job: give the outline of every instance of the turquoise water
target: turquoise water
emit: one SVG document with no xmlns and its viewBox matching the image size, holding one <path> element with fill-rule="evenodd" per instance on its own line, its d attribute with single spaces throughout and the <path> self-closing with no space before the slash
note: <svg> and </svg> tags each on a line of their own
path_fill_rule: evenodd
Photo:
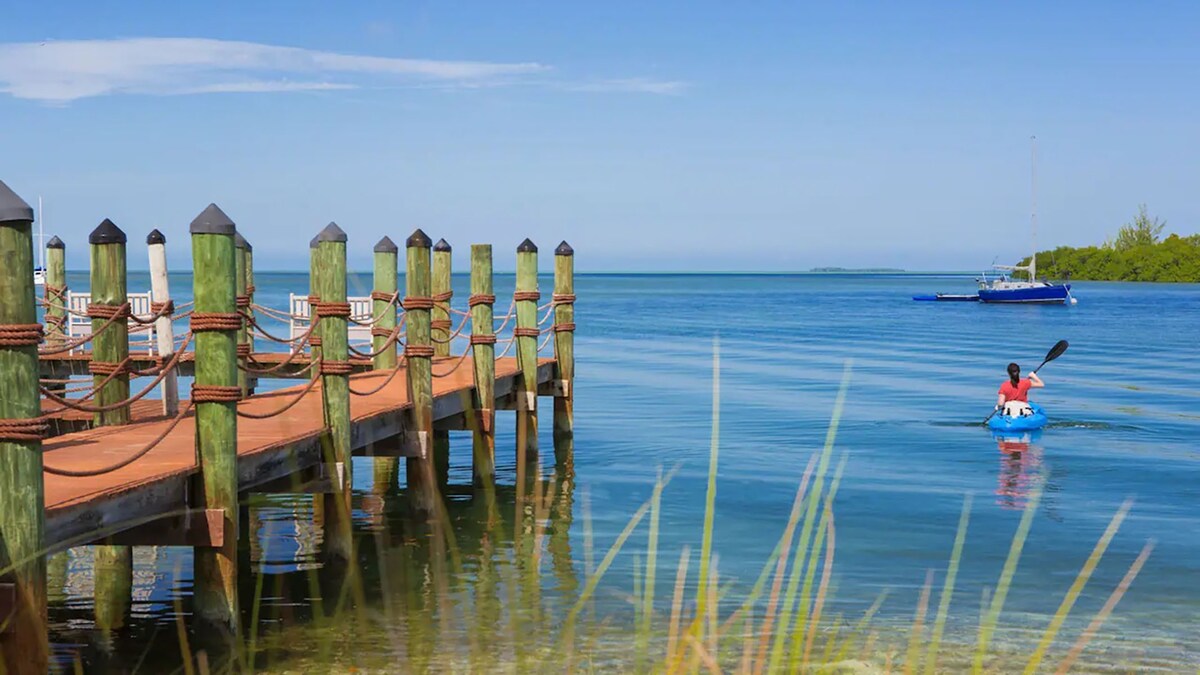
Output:
<svg viewBox="0 0 1200 675">
<path fill-rule="evenodd" d="M 752 585 L 780 535 L 805 463 L 823 444 L 840 381 L 849 367 L 849 386 L 835 450 L 849 457 L 836 504 L 835 594 L 825 613 L 856 619 L 884 589 L 891 589 L 879 621 L 909 623 L 927 570 L 935 570 L 940 585 L 965 495 L 974 505 L 948 630 L 962 641 L 973 641 L 983 588 L 994 587 L 1024 505 L 1034 489 L 1043 493 L 1002 618 L 1001 643 L 1034 644 L 1026 629 L 1041 630 L 1117 508 L 1129 497 L 1135 503 L 1059 638 L 1069 644 L 1102 604 L 1148 539 L 1157 542 L 1152 556 L 1101 632 L 1116 654 L 1170 670 L 1194 670 L 1200 659 L 1193 635 L 1200 606 L 1200 461 L 1198 448 L 1200 377 L 1196 332 L 1200 286 L 1076 283 L 1077 306 L 1033 307 L 911 302 L 916 292 L 969 292 L 969 277 L 906 275 L 707 276 L 703 275 L 582 275 L 577 278 L 576 436 L 571 500 L 549 516 L 555 555 L 542 569 L 547 596 L 565 595 L 584 578 L 589 523 L 597 561 L 651 490 L 658 470 L 677 470 L 663 497 L 659 606 L 666 608 L 680 547 L 699 548 L 710 442 L 714 342 L 719 335 L 721 428 L 714 547 L 723 579 L 732 582 L 729 606 Z M 174 599 L 189 597 L 190 553 L 162 548 L 153 559 L 140 551 L 131 622 L 103 649 L 92 626 L 86 552 L 72 552 L 64 592 L 50 608 L 60 657 L 79 647 L 89 663 L 129 669 L 155 640 L 148 663 L 170 664 L 177 654 Z M 250 500 L 257 536 L 246 543 L 248 563 L 267 576 L 265 605 L 300 618 L 308 615 L 305 570 L 319 565 L 319 544 L 308 523 L 311 499 L 274 496 Z M 1070 351 L 1041 371 L 1048 388 L 1034 392 L 1051 417 L 1051 425 L 1019 457 L 1005 452 L 978 422 L 989 412 L 1009 360 L 1031 369 L 1058 339 L 1070 340 Z M 379 532 L 414 532 L 399 496 L 373 496 L 369 459 L 356 462 L 356 526 L 373 547 L 399 551 L 412 546 L 411 535 L 380 537 Z M 470 435 L 465 431 L 452 437 L 451 517 L 467 563 L 459 578 L 479 573 L 470 561 L 483 554 L 470 494 Z M 628 595 L 644 528 L 619 556 L 597 595 L 597 608 L 619 627 L 630 622 Z M 306 276 L 259 274 L 257 302 L 284 309 L 288 292 L 307 293 Z M 496 454 L 501 484 L 514 484 L 513 424 L 502 416 Z M 556 476 L 547 414 L 542 428 L 544 475 Z M 465 303 L 467 278 L 456 276 L 456 305 Z M 368 276 L 351 281 L 351 294 L 369 292 Z M 368 588 L 368 605 L 398 589 Z M 511 279 L 497 276 L 497 296 L 511 293 Z M 131 276 L 130 291 L 149 286 L 144 277 Z M 171 283 L 184 290 L 191 280 L 180 274 Z"/>
</svg>

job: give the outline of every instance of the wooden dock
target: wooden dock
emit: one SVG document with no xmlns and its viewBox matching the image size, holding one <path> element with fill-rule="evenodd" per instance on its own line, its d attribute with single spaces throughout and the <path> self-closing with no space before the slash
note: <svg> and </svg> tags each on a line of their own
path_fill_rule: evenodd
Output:
<svg viewBox="0 0 1200 675">
<path fill-rule="evenodd" d="M 45 545 L 50 553 L 67 547 L 100 542 L 93 533 L 117 534 L 111 541 L 133 543 L 186 544 L 182 541 L 147 541 L 138 534 L 120 535 L 129 525 L 153 521 L 153 515 L 188 510 L 187 483 L 199 470 L 194 444 L 195 416 L 189 412 L 170 435 L 139 460 L 123 468 L 99 476 L 75 477 L 47 474 L 45 478 Z M 237 430 L 237 468 L 239 491 L 245 492 L 322 466 L 320 439 L 325 432 L 320 388 L 302 394 L 302 385 L 253 396 L 238 403 L 238 411 L 265 414 L 281 407 L 299 394 L 301 400 L 282 414 L 264 419 L 240 419 Z M 44 464 L 54 469 L 95 470 L 132 455 L 162 433 L 172 421 L 163 417 L 155 400 L 153 418 L 117 427 L 100 427 L 56 437 L 43 444 Z M 409 401 L 403 368 L 380 392 L 351 402 L 352 448 L 355 454 L 385 457 L 417 457 L 417 445 L 400 440 L 408 430 Z M 465 416 L 475 387 L 469 360 L 450 375 L 437 381 L 434 397 L 435 428 L 442 430 L 469 430 Z M 515 357 L 496 361 L 496 410 L 516 409 L 515 382 L 518 370 Z M 349 379 L 355 388 L 369 389 L 391 375 L 387 372 L 356 374 Z M 549 394 L 555 370 L 555 359 L 541 359 L 538 368 L 539 385 Z M 452 366 L 455 357 L 442 357 L 434 365 Z"/>
<path fill-rule="evenodd" d="M 306 492 L 322 495 L 324 554 L 331 559 L 354 560 L 350 512 L 354 454 L 373 456 L 375 483 L 397 482 L 397 458 L 406 459 L 407 498 L 415 515 L 435 516 L 447 485 L 449 433 L 464 430 L 472 435 L 473 488 L 488 494 L 494 489 L 496 411 L 514 410 L 518 487 L 538 457 L 538 397 L 552 397 L 555 459 L 568 461 L 573 451 L 573 250 L 564 242 L 556 249 L 554 294 L 539 306 L 537 247 L 527 239 L 517 247 L 517 283 L 510 310 L 494 316 L 491 245 L 471 246 L 471 294 L 463 308 L 455 308 L 449 284 L 452 250 L 444 239 L 435 244 L 419 229 L 406 240 L 404 288 L 398 286 L 399 249 L 387 236 L 374 246 L 375 272 L 371 316 L 352 315 L 346 292 L 346 233 L 331 222 L 310 243 L 309 327 L 300 336 L 275 337 L 260 328 L 262 313 L 299 320 L 295 313 L 254 304 L 253 248 L 226 214 L 211 204 L 190 224 L 195 304 L 188 312 L 175 309 L 168 285 L 164 235 L 156 229 L 147 236 L 152 282 L 151 316 L 133 314 L 126 290 L 126 234 L 107 218 L 89 237 L 91 280 L 86 312 L 67 305 L 64 244 L 57 236 L 48 243 L 45 295 L 37 298 L 33 282 L 32 209 L 0 181 L 0 350 L 0 673 L 41 673 L 47 668 L 45 555 L 75 546 L 95 545 L 96 625 L 117 625 L 127 608 L 132 546 L 188 546 L 194 550 L 194 621 L 235 642 L 240 630 L 236 588 L 240 497 L 249 492 Z M 150 331 L 154 354 L 130 353 L 129 334 Z M 75 337 L 64 330 L 71 312 L 90 319 L 91 334 Z M 291 378 L 299 384 L 255 394 L 255 384 L 269 378 Z M 368 351 L 349 344 L 349 325 L 371 333 Z M 278 352 L 256 352 L 256 339 L 281 342 Z M 189 396 L 177 389 L 180 376 L 194 377 Z"/>
</svg>

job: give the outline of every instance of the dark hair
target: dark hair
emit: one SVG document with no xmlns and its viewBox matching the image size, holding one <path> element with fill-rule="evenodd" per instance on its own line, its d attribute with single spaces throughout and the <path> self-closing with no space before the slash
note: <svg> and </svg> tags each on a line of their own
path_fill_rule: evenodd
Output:
<svg viewBox="0 0 1200 675">
<path fill-rule="evenodd" d="M 1020 366 L 1016 363 L 1010 363 L 1007 367 L 1007 371 L 1010 378 L 1011 382 L 1014 387 L 1019 384 L 1020 376 Z"/>
</svg>

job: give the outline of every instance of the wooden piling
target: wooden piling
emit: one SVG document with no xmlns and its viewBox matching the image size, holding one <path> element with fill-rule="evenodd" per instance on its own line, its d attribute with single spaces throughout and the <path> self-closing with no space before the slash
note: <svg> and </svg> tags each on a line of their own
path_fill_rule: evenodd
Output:
<svg viewBox="0 0 1200 675">
<path fill-rule="evenodd" d="M 518 479 L 522 478 L 523 464 L 538 462 L 537 377 L 538 345 L 539 336 L 538 323 L 538 306 L 537 247 L 528 237 L 517 247 L 516 282 L 515 290 L 516 320 L 514 334 L 518 362 L 521 372 L 516 386 Z"/>
<path fill-rule="evenodd" d="M 0 325 L 6 328 L 0 347 L 0 475 L 0 570 L 12 568 L 11 572 L 0 576 L 0 591 L 13 599 L 15 613 L 0 632 L 0 670 L 15 675 L 42 673 L 48 670 L 48 643 L 46 631 L 46 572 L 44 550 L 44 497 L 41 440 L 45 428 L 40 422 L 38 342 L 32 235 L 33 210 L 4 184 L 0 182 L 0 281 Z"/>
<path fill-rule="evenodd" d="M 573 444 L 573 389 L 574 367 L 573 340 L 575 326 L 574 321 L 574 283 L 573 248 L 564 240 L 555 250 L 555 268 L 553 301 L 554 305 L 554 321 L 553 325 L 557 371 L 554 402 L 553 433 L 556 461 L 556 465 L 562 466 L 572 462 Z"/>
<path fill-rule="evenodd" d="M 109 371 L 128 358 L 128 322 L 120 317 L 105 328 L 113 311 L 127 301 L 126 252 L 126 235 L 110 219 L 105 219 L 89 236 L 91 264 L 91 305 L 88 310 L 93 334 L 92 368 L 95 386 L 100 388 L 94 399 L 97 405 L 104 406 L 129 399 L 129 372 L 121 372 L 109 380 Z M 123 405 L 112 410 L 95 414 L 95 425 L 102 426 L 125 424 L 129 421 L 129 405 Z"/>
<path fill-rule="evenodd" d="M 313 236 L 309 243 L 310 257 L 309 298 L 317 297 L 316 281 L 318 276 L 317 237 Z M 321 358 L 320 332 L 316 329 L 311 336 L 315 339 L 310 341 L 309 353 L 312 363 Z M 310 375 L 312 379 L 317 379 L 321 376 L 318 368 L 312 368 Z M 310 303 L 309 312 L 310 326 L 315 317 L 314 310 Z"/>
<path fill-rule="evenodd" d="M 126 235 L 111 220 L 105 219 L 89 236 L 91 264 L 91 304 L 87 312 L 92 317 L 93 347 L 91 369 L 98 392 L 94 399 L 98 405 L 107 406 L 129 399 L 129 372 L 120 372 L 110 377 L 112 371 L 128 357 L 128 321 L 124 318 L 118 318 L 105 328 L 116 309 L 127 302 Z M 94 608 L 97 625 L 104 630 L 115 630 L 123 626 L 130 607 L 132 583 L 132 547 L 102 545 L 94 548 Z M 96 426 L 124 425 L 130 421 L 129 405 L 121 405 L 111 410 L 94 413 Z"/>
<path fill-rule="evenodd" d="M 236 303 L 237 311 L 244 312 L 249 311 L 249 299 L 246 293 L 246 257 L 245 250 L 248 242 L 238 232 L 235 236 L 235 267 Z M 244 397 L 249 396 L 249 387 L 248 374 L 245 369 L 249 364 L 248 322 L 243 322 L 237 333 L 237 352 L 239 368 L 238 373 L 238 384 Z"/>
<path fill-rule="evenodd" d="M 246 305 L 242 310 L 244 314 L 252 318 L 254 314 L 254 301 L 255 293 L 253 255 L 253 246 L 243 238 L 245 245 L 243 250 Z M 249 354 L 254 354 L 254 333 L 248 324 L 246 328 L 245 343 L 249 346 L 244 349 Z M 258 377 L 252 373 L 247 373 L 247 394 L 253 395 L 258 383 Z"/>
<path fill-rule="evenodd" d="M 435 474 L 432 441 L 433 424 L 432 415 L 432 379 L 431 358 L 434 352 L 431 343 L 430 311 L 433 305 L 431 289 L 430 249 L 432 242 L 424 232 L 418 229 L 406 240 L 406 296 L 404 304 L 407 342 L 405 350 L 409 399 L 412 403 L 410 423 L 408 433 L 417 450 L 417 456 L 408 458 L 406 475 L 410 502 L 414 513 L 425 516 L 433 515 L 438 505 L 439 495 Z"/>
<path fill-rule="evenodd" d="M 335 486 L 334 493 L 326 495 L 324 551 L 329 557 L 346 561 L 353 560 L 350 517 L 352 476 L 349 376 L 347 281 L 347 234 L 335 223 L 331 222 L 317 236 L 316 259 L 316 294 L 321 300 L 316 307 L 310 308 L 312 317 L 320 321 L 317 329 L 322 341 L 321 388 L 331 448 L 332 469 Z"/>
<path fill-rule="evenodd" d="M 59 347 L 66 342 L 66 324 L 68 320 L 67 306 L 68 306 L 65 264 L 65 245 L 59 237 L 55 236 L 46 244 L 46 262 L 44 296 L 46 303 L 44 324 L 46 345 L 52 347 Z"/>
<path fill-rule="evenodd" d="M 431 311 L 431 332 L 435 356 L 449 356 L 451 352 L 450 336 L 452 329 L 451 314 L 449 310 L 452 297 L 451 277 L 452 273 L 452 247 L 443 237 L 433 246 L 431 282 L 432 297 L 436 303 Z M 439 487 L 443 489 L 448 485 L 450 457 L 450 442 L 449 431 L 435 430 L 433 434 L 433 454 Z"/>
<path fill-rule="evenodd" d="M 397 353 L 395 343 L 384 349 L 384 345 L 397 323 L 396 303 L 393 298 L 398 289 L 398 247 L 389 237 L 385 236 L 374 246 L 374 264 L 372 316 L 378 319 L 372 331 L 373 351 L 381 351 L 373 357 L 373 368 L 379 370 L 396 368 L 397 363 Z"/>
<path fill-rule="evenodd" d="M 374 263 L 372 317 L 379 317 L 372 329 L 372 341 L 373 351 L 380 352 L 373 357 L 373 368 L 377 370 L 397 368 L 397 351 L 395 342 L 385 348 L 386 341 L 397 325 L 396 294 L 398 287 L 398 247 L 389 237 L 385 236 L 373 247 Z M 399 460 L 394 457 L 375 457 L 373 461 L 373 483 L 378 494 L 386 494 L 395 489 L 398 479 Z"/>
<path fill-rule="evenodd" d="M 172 300 L 169 288 L 169 281 L 165 250 L 165 236 L 156 228 L 147 237 L 148 253 L 152 295 L 155 307 Z M 172 317 L 166 316 L 156 320 L 155 329 L 158 355 L 165 364 L 175 352 Z M 164 415 L 173 416 L 178 412 L 179 398 L 177 371 L 171 370 L 162 381 L 160 388 Z"/>
<path fill-rule="evenodd" d="M 474 369 L 475 396 L 474 405 L 476 419 L 473 428 L 473 482 L 475 487 L 491 491 L 495 483 L 495 412 L 494 408 L 495 366 L 495 339 L 493 315 L 494 292 L 492 266 L 492 246 L 488 244 L 473 244 L 471 248 L 471 296 L 469 303 L 472 317 L 472 357 Z"/>
<path fill-rule="evenodd" d="M 192 240 L 195 300 L 192 329 L 195 333 L 195 383 L 192 397 L 195 404 L 197 453 L 200 460 L 200 474 L 197 481 L 198 501 L 204 508 L 221 510 L 224 514 L 224 539 L 220 547 L 195 548 L 195 591 L 194 602 L 196 617 L 219 631 L 235 635 L 238 627 L 237 570 L 237 548 L 239 526 L 237 459 L 237 400 L 239 393 L 237 359 L 236 268 L 235 223 L 214 204 L 210 204 L 189 226 Z M 206 314 L 212 323 L 206 328 L 199 322 Z"/>
</svg>

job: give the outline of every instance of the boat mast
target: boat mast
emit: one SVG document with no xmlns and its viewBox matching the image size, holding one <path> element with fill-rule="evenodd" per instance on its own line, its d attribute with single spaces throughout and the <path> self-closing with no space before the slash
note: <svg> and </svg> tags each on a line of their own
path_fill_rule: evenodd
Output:
<svg viewBox="0 0 1200 675">
<path fill-rule="evenodd" d="M 1031 136 L 1031 219 L 1032 241 L 1033 249 L 1029 265 L 1030 282 L 1036 282 L 1036 253 L 1037 215 L 1036 182 L 1037 177 L 1036 168 L 1037 153 L 1036 148 L 1036 136 Z"/>
</svg>

